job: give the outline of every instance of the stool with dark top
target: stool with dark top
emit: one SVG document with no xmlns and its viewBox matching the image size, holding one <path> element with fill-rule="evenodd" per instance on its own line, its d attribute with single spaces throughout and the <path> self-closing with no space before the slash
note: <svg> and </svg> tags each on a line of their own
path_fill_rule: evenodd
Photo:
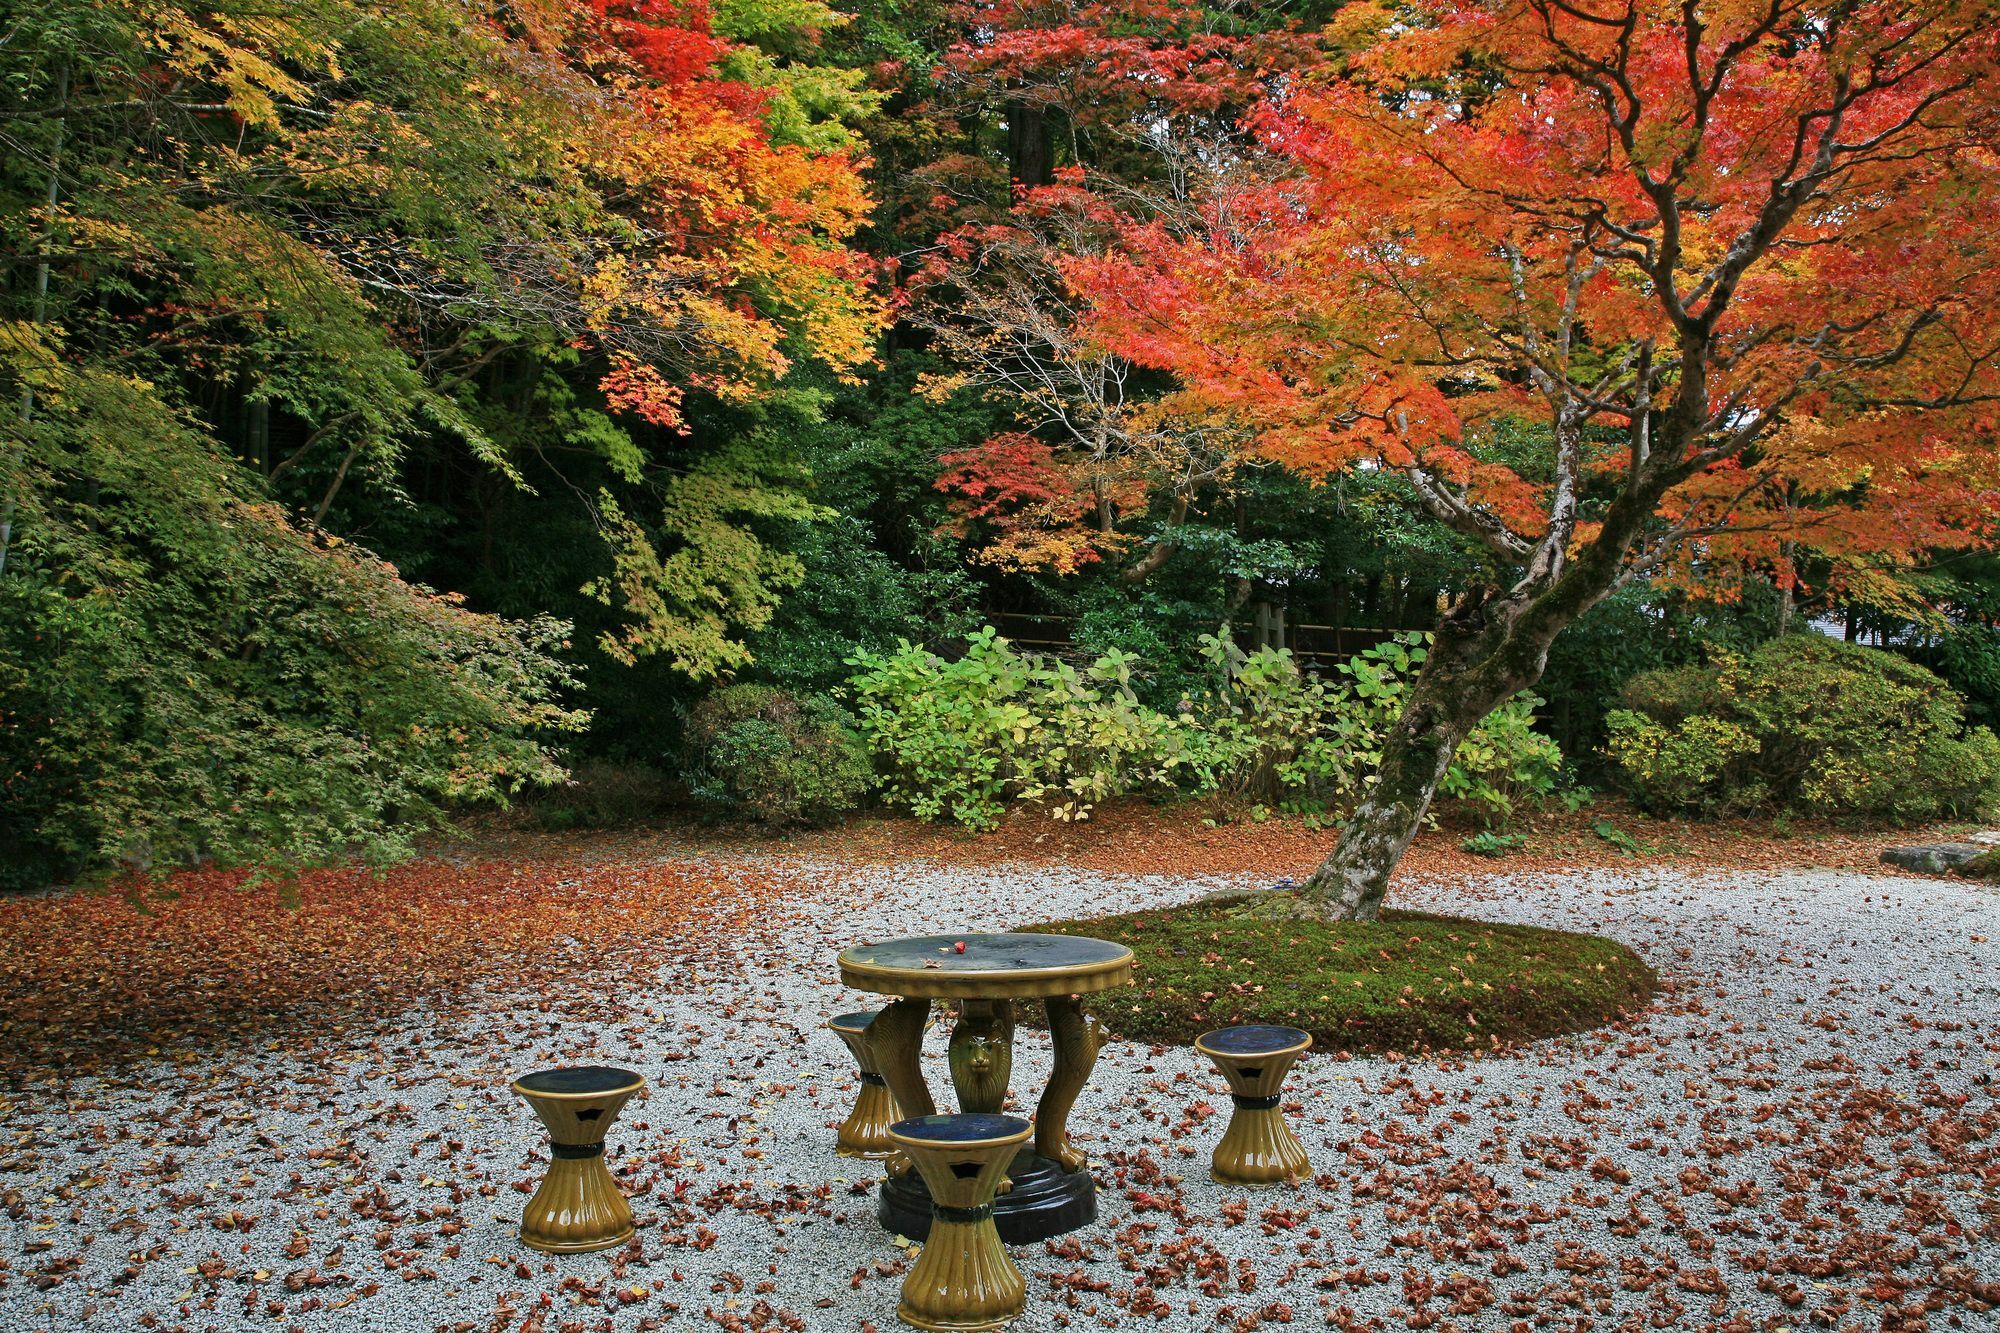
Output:
<svg viewBox="0 0 2000 1333">
<path fill-rule="evenodd" d="M 1281 1085 L 1288 1070 L 1313 1043 L 1309 1033 L 1285 1026 L 1247 1025 L 1207 1032 L 1195 1040 L 1195 1048 L 1215 1063 L 1231 1087 L 1234 1110 L 1224 1136 L 1213 1152 L 1211 1176 L 1217 1183 L 1247 1186 L 1267 1185 L 1312 1174 L 1305 1152 L 1279 1111 Z"/>
<path fill-rule="evenodd" d="M 932 1219 L 922 1251 L 904 1280 L 898 1314 L 903 1322 L 927 1330 L 995 1330 L 1025 1311 L 1025 1281 L 1001 1244 L 993 1216 L 993 1200 L 1013 1160 L 1034 1130 L 1028 1121 L 1006 1115 L 973 1113 L 927 1116 L 900 1121 L 889 1129 L 889 1140 L 912 1160 L 929 1189 Z"/>
<path fill-rule="evenodd" d="M 877 1014 L 872 1010 L 838 1015 L 826 1025 L 844 1041 L 859 1067 L 860 1088 L 852 1109 L 837 1131 L 836 1146 L 837 1155 L 881 1161 L 896 1155 L 887 1133 L 898 1117 L 896 1104 L 868 1042 L 868 1032 Z"/>
<path fill-rule="evenodd" d="M 610 1175 L 603 1157 L 606 1133 L 627 1100 L 646 1084 L 642 1075 L 605 1066 L 544 1069 L 514 1081 L 513 1090 L 526 1099 L 550 1132 L 552 1160 L 547 1174 L 523 1211 L 519 1235 L 523 1243 L 537 1250 L 559 1253 L 586 1252 L 618 1246 L 634 1235 L 633 1215 Z"/>
</svg>

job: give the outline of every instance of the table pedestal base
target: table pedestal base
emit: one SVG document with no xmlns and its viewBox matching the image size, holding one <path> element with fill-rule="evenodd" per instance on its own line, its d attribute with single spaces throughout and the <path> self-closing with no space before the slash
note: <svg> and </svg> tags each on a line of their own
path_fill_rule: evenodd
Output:
<svg viewBox="0 0 2000 1333">
<path fill-rule="evenodd" d="M 1095 1182 L 1089 1170 L 1069 1172 L 1033 1151 L 1023 1150 L 1015 1159 L 1008 1172 L 1013 1188 L 995 1198 L 993 1206 L 995 1225 L 1003 1244 L 1018 1245 L 1041 1241 L 1087 1226 L 1097 1219 Z M 932 1198 L 918 1171 L 910 1171 L 901 1176 L 890 1176 L 881 1183 L 877 1218 L 889 1232 L 920 1241 L 927 1236 L 931 1222 Z"/>
</svg>

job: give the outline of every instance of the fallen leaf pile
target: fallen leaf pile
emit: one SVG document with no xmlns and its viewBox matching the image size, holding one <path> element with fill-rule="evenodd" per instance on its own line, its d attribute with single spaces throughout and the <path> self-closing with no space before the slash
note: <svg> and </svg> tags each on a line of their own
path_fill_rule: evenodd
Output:
<svg viewBox="0 0 2000 1333">
<path fill-rule="evenodd" d="M 462 992 L 500 977 L 553 986 L 567 1005 L 588 1005 L 619 977 L 620 964 L 649 970 L 675 940 L 706 945 L 740 932 L 797 891 L 796 873 L 752 862 L 665 858 L 570 857 L 554 840 L 523 860 L 416 861 L 377 876 L 360 870 L 312 871 L 287 885 L 250 881 L 242 872 L 184 871 L 160 882 L 134 881 L 100 890 L 0 900 L 0 1077 L 31 1080 L 39 1072 L 73 1074 L 105 1057 L 206 1055 L 227 1035 L 277 1037 L 296 1019 L 317 1026 Z M 574 975 L 595 975 L 601 985 L 563 991 L 558 982 Z"/>
</svg>

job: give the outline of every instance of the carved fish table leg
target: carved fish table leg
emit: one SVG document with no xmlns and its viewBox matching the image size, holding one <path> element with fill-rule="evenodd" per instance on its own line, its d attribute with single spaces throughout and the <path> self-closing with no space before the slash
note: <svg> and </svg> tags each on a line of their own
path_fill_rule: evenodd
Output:
<svg viewBox="0 0 2000 1333">
<path fill-rule="evenodd" d="M 898 998 L 879 1012 L 869 1027 L 867 1039 L 871 1051 L 901 1113 L 906 1117 L 921 1117 L 936 1114 L 936 1106 L 923 1075 L 920 1062 L 921 1046 L 931 1007 L 929 999 Z M 900 1152 L 883 1163 L 891 1176 L 902 1176 L 913 1168 L 909 1158 Z"/>
<path fill-rule="evenodd" d="M 1104 1038 L 1096 1018 L 1086 1015 L 1079 998 L 1054 996 L 1045 1001 L 1054 1058 L 1052 1077 L 1039 1102 L 1036 1117 L 1035 1152 L 1060 1163 L 1065 1171 L 1073 1173 L 1083 1170 L 1089 1159 L 1068 1140 L 1067 1119 L 1091 1072 Z"/>
<path fill-rule="evenodd" d="M 999 1113 L 1005 1100 L 1011 1075 L 1014 1016 L 1011 1000 L 962 1000 L 959 1020 L 953 1030 L 948 1049 L 948 1062 L 961 1113 Z"/>
</svg>

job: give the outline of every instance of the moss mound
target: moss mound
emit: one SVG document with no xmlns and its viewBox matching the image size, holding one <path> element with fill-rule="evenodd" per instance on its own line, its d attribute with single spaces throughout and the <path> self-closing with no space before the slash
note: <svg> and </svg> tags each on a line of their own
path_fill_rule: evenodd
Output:
<svg viewBox="0 0 2000 1333">
<path fill-rule="evenodd" d="M 1588 1030 L 1647 1003 L 1658 985 L 1654 972 L 1627 947 L 1602 937 L 1407 911 L 1385 911 L 1378 922 L 1326 924 L 1284 918 L 1270 894 L 1205 900 L 1176 908 L 1024 927 L 1030 931 L 1091 936 L 1121 942 L 1135 951 L 1135 989 L 1100 996 L 1094 1008 L 1109 1029 L 1130 1040 L 1185 1045 L 1205 1030 L 1237 1024 L 1283 1024 L 1308 1030 L 1320 1050 L 1353 1052 L 1465 1050 Z"/>
</svg>

